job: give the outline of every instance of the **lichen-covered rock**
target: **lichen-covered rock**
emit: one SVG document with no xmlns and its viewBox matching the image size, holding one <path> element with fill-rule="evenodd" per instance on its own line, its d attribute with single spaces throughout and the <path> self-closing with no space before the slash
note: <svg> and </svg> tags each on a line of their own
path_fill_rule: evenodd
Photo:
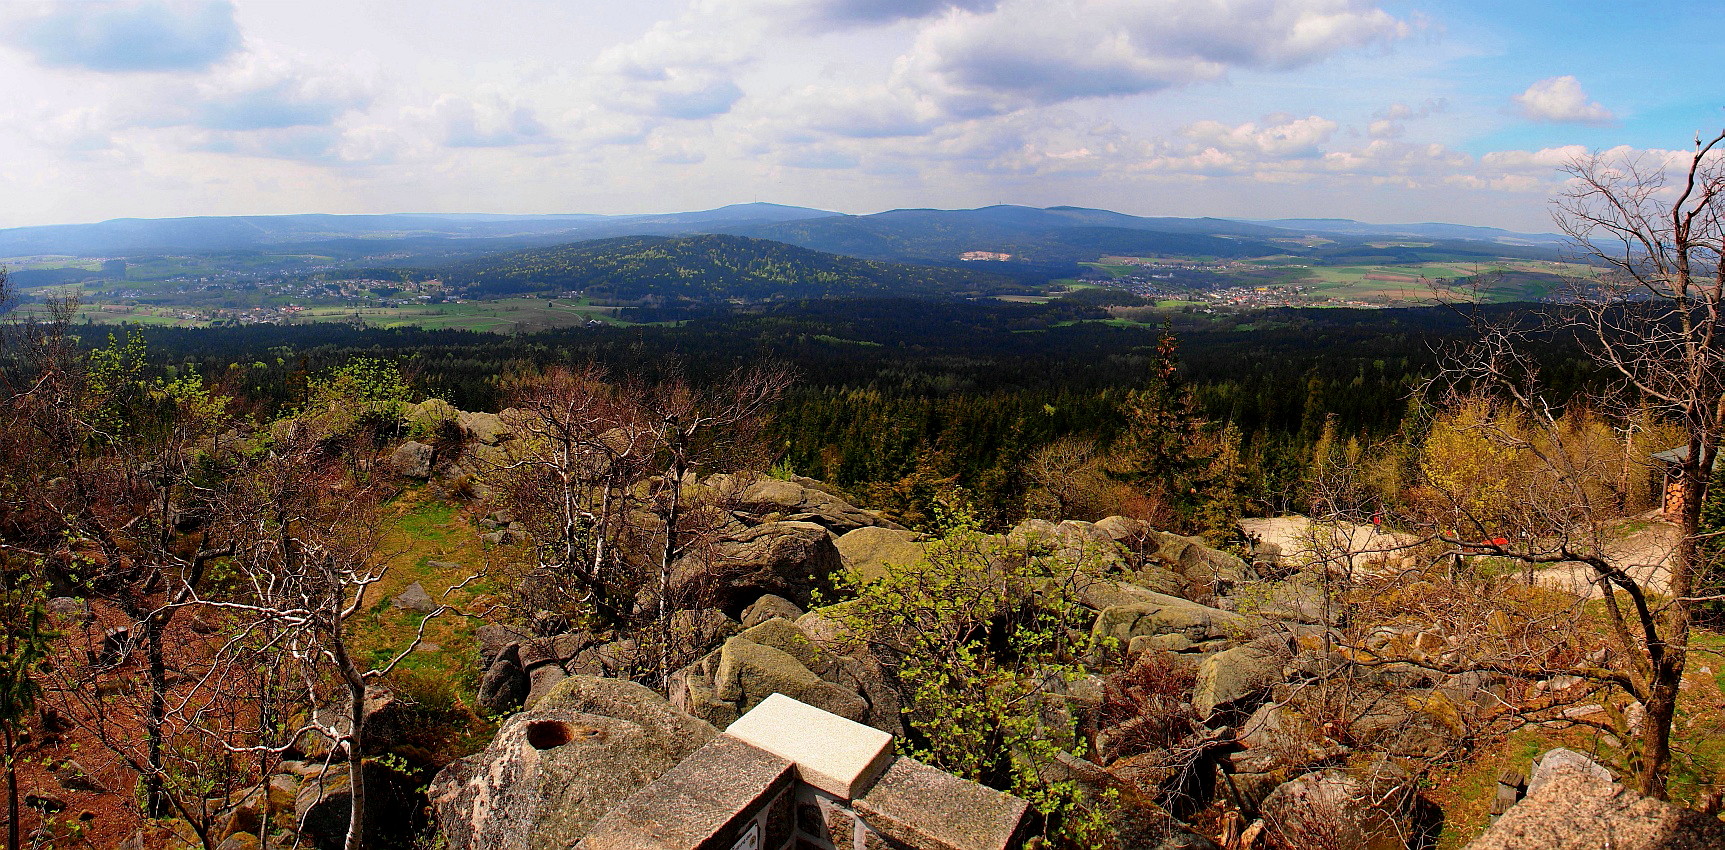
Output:
<svg viewBox="0 0 1725 850">
<path fill-rule="evenodd" d="M 405 707 L 391 690 L 383 686 L 374 684 L 366 688 L 362 721 L 362 728 L 366 755 L 373 755 L 388 751 L 399 742 L 405 719 Z M 301 737 L 299 752 L 310 760 L 319 760 L 329 757 L 339 760 L 346 758 L 345 746 L 330 754 L 336 743 L 332 738 L 320 732 L 313 732 Z M 353 729 L 349 708 L 344 704 L 331 706 L 318 710 L 314 716 L 319 725 L 335 729 L 343 737 Z"/>
<path fill-rule="evenodd" d="M 430 614 L 438 608 L 438 604 L 420 582 L 414 582 L 391 600 L 392 607 L 419 613 Z"/>
<path fill-rule="evenodd" d="M 813 641 L 818 644 L 840 643 L 851 635 L 850 619 L 859 603 L 858 599 L 810 610 L 795 621 L 798 628 Z"/>
<path fill-rule="evenodd" d="M 825 586 L 844 564 L 826 528 L 809 522 L 767 522 L 718 543 L 713 558 L 686 558 L 673 566 L 672 598 L 708 600 L 725 610 L 740 610 L 746 602 L 770 592 L 804 605 L 814 587 Z"/>
<path fill-rule="evenodd" d="M 672 614 L 670 628 L 673 648 L 686 658 L 701 654 L 742 629 L 741 624 L 728 616 L 721 610 L 709 608 L 705 609 L 678 611 Z"/>
<path fill-rule="evenodd" d="M 1250 621 L 1239 614 L 1206 606 L 1180 598 L 1138 588 L 1128 595 L 1141 600 L 1106 607 L 1099 613 L 1092 630 L 1095 639 L 1114 638 L 1123 649 L 1135 637 L 1142 635 L 1180 634 L 1195 643 L 1211 640 L 1237 638 L 1245 632 Z"/>
<path fill-rule="evenodd" d="M 859 528 L 868 527 L 903 528 L 870 512 L 856 507 L 826 486 L 810 486 L 812 479 L 786 480 L 767 477 L 752 478 L 726 474 L 710 476 L 702 483 L 739 512 L 755 518 L 810 522 L 822 526 L 835 535 L 841 535 Z"/>
<path fill-rule="evenodd" d="M 835 544 L 846 566 L 871 582 L 885 577 L 888 566 L 912 565 L 922 560 L 927 544 L 926 535 L 906 530 L 874 527 L 864 527 L 848 532 L 837 539 Z"/>
<path fill-rule="evenodd" d="M 1333 768 L 1306 774 L 1275 788 L 1263 801 L 1259 811 L 1268 831 L 1278 843 L 1273 846 L 1296 847 L 1343 847 L 1361 850 L 1404 850 L 1408 847 L 1422 846 L 1435 837 L 1435 828 L 1440 820 L 1430 806 L 1414 793 L 1411 780 L 1404 772 L 1382 761 L 1366 769 L 1363 779 Z"/>
<path fill-rule="evenodd" d="M 1282 673 L 1286 653 L 1266 641 L 1260 641 L 1220 652 L 1205 659 L 1198 669 L 1192 704 L 1199 717 L 1208 721 L 1220 711 L 1228 709 L 1248 712 L 1256 708 L 1255 701 L 1268 693 L 1273 686 L 1283 681 Z"/>
<path fill-rule="evenodd" d="M 711 726 L 673 711 L 651 691 L 633 683 L 572 676 L 543 698 L 545 707 L 517 714 L 505 723 L 485 751 L 449 764 L 433 781 L 427 794 L 450 850 L 562 850 L 574 846 L 607 811 L 712 739 L 718 733 Z"/>
<path fill-rule="evenodd" d="M 387 462 L 388 468 L 395 474 L 410 478 L 425 479 L 431 476 L 435 450 L 432 446 L 415 441 L 408 441 L 392 452 Z"/>
<path fill-rule="evenodd" d="M 752 627 L 768 620 L 779 618 L 794 621 L 803 615 L 804 611 L 793 602 L 775 594 L 764 594 L 742 611 L 741 622 L 744 628 Z"/>
<path fill-rule="evenodd" d="M 547 694 L 539 708 L 546 710 L 559 710 L 598 715 L 631 721 L 640 725 L 651 734 L 668 739 L 698 739 L 701 744 L 718 732 L 709 724 L 678 710 L 657 693 L 634 681 L 585 675 L 572 675 Z"/>
<path fill-rule="evenodd" d="M 389 768 L 380 762 L 367 760 L 362 767 L 366 803 L 363 846 L 370 848 L 411 848 L 420 819 L 414 777 Z M 301 784 L 294 806 L 295 823 L 300 836 L 318 850 L 341 850 L 350 822 L 352 786 L 349 770 L 329 770 Z"/>
<path fill-rule="evenodd" d="M 1562 756 L 1547 768 L 1544 780 L 1535 788 L 1530 781 L 1528 795 L 1465 848 L 1471 850 L 1590 850 L 1609 846 L 1613 850 L 1698 850 L 1725 847 L 1725 826 L 1718 819 L 1634 793 L 1599 773 Z"/>
<path fill-rule="evenodd" d="M 1135 545 L 1149 536 L 1154 529 L 1150 524 L 1141 520 L 1120 516 L 1111 516 L 1098 521 L 1092 525 L 1096 531 L 1115 541 L 1130 545 Z"/>
<path fill-rule="evenodd" d="M 1286 581 L 1249 583 L 1235 588 L 1232 596 L 1219 603 L 1224 607 L 1269 619 L 1308 624 L 1324 623 L 1326 612 L 1326 600 L 1324 590 L 1307 580 L 1294 579 Z"/>
<path fill-rule="evenodd" d="M 1242 559 L 1234 555 L 1211 547 L 1201 539 L 1157 531 L 1150 535 L 1156 545 L 1155 555 L 1181 574 L 1196 599 L 1212 602 L 1215 597 L 1226 594 L 1233 587 L 1256 577 Z"/>
<path fill-rule="evenodd" d="M 244 832 L 237 832 L 229 835 L 221 841 L 215 850 L 259 850 L 261 845 L 256 835 Z"/>
<path fill-rule="evenodd" d="M 479 670 L 488 669 L 501 654 L 510 647 L 521 643 L 529 639 L 530 635 L 524 631 L 511 626 L 500 624 L 487 624 L 476 629 L 475 638 L 479 647 Z"/>
<path fill-rule="evenodd" d="M 532 709 L 552 690 L 567 678 L 567 671 L 558 663 L 548 663 L 535 666 L 527 672 L 528 691 L 522 702 L 523 708 Z"/>
<path fill-rule="evenodd" d="M 728 725 L 773 693 L 778 693 L 857 722 L 863 722 L 868 712 L 868 702 L 854 691 L 823 680 L 794 656 L 782 650 L 756 643 L 742 635 L 727 640 L 723 647 L 677 674 L 672 685 L 673 703 L 683 710 L 720 727 Z"/>
<path fill-rule="evenodd" d="M 1546 752 L 1532 763 L 1527 783 L 1527 794 L 1532 795 L 1562 771 L 1577 771 L 1597 785 L 1607 785 L 1616 782 L 1610 771 L 1586 756 L 1566 748 L 1556 748 Z"/>
<path fill-rule="evenodd" d="M 495 446 L 513 437 L 513 431 L 499 414 L 480 412 L 458 411 L 457 416 L 458 424 L 465 437 L 482 445 Z"/>
</svg>

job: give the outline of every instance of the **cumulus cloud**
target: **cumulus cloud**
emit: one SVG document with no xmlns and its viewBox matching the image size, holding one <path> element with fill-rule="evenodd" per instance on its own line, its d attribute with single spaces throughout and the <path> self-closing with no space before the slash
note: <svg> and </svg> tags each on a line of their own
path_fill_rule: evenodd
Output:
<svg viewBox="0 0 1725 850">
<path fill-rule="evenodd" d="M 54 4 L 14 25 L 14 41 L 46 65 L 78 67 L 101 72 L 196 71 L 211 67 L 240 49 L 241 39 L 231 2 L 212 0 L 139 0 L 135 2 L 92 1 Z"/>
<path fill-rule="evenodd" d="M 239 131 L 328 125 L 348 111 L 365 108 L 373 99 L 372 84 L 351 74 L 321 68 L 309 63 L 262 53 L 251 53 L 229 70 L 197 85 L 195 105 L 185 122 L 209 129 Z"/>
<path fill-rule="evenodd" d="M 1181 134 L 1203 146 L 1234 151 L 1246 151 L 1265 156 L 1281 158 L 1320 156 L 1320 146 L 1329 140 L 1338 126 L 1337 122 L 1314 115 L 1297 119 L 1285 116 L 1274 116 L 1266 120 L 1263 127 L 1253 121 L 1231 127 L 1215 121 L 1200 121 L 1183 129 Z"/>
<path fill-rule="evenodd" d="M 451 147 L 505 147 L 546 143 L 554 140 L 531 106 L 498 95 L 478 100 L 448 96 L 441 97 L 433 107 L 444 144 Z"/>
<path fill-rule="evenodd" d="M 1558 123 L 1604 124 L 1615 121 L 1613 113 L 1597 102 L 1590 100 L 1575 76 L 1566 75 L 1544 79 L 1534 83 L 1524 92 L 1513 98 L 1524 116 L 1533 120 Z"/>
<path fill-rule="evenodd" d="M 1395 139 L 1405 135 L 1407 122 L 1421 119 L 1446 110 L 1448 106 L 1447 98 L 1434 98 L 1426 101 L 1416 108 L 1405 103 L 1397 102 L 1375 113 L 1367 128 L 1368 137 L 1375 139 Z"/>
<path fill-rule="evenodd" d="M 616 109 L 642 115 L 689 120 L 709 118 L 727 113 L 744 94 L 734 80 L 735 71 L 748 62 L 748 46 L 753 40 L 742 33 L 733 38 L 716 38 L 713 32 L 701 32 L 699 22 L 692 18 L 657 24 L 639 39 L 605 50 L 594 63 L 596 96 Z"/>
<path fill-rule="evenodd" d="M 997 5 L 1000 0 L 702 0 L 694 5 L 697 11 L 716 15 L 757 16 L 810 29 L 836 29 L 854 26 L 880 24 L 909 19 L 925 18 L 951 9 L 988 10 Z"/>
<path fill-rule="evenodd" d="M 913 92 L 900 88 L 877 85 L 846 87 L 804 87 L 779 99 L 774 110 L 783 121 L 838 136 L 860 139 L 879 139 L 924 136 L 939 126 L 941 116 L 938 107 Z"/>
<path fill-rule="evenodd" d="M 1409 26 L 1365 0 L 1247 0 L 1226 4 L 1197 0 L 1166 0 L 1152 4 L 1136 0 L 1004 0 L 991 11 L 956 11 L 927 26 L 919 36 L 908 65 L 911 70 L 951 90 L 959 111 L 988 112 L 1088 97 L 1145 93 L 1221 77 L 1230 68 L 1287 69 L 1309 64 L 1346 49 L 1392 41 L 1407 34 Z"/>
</svg>

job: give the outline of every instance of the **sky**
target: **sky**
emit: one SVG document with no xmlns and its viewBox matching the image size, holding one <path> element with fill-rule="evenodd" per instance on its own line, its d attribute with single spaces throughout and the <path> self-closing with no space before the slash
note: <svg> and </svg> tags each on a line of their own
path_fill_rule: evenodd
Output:
<svg viewBox="0 0 1725 850">
<path fill-rule="evenodd" d="M 1688 0 L 1630 5 L 1582 0 L 680 0 L 229 0 L 0 3 L 0 227 L 194 215 L 421 212 L 660 213 L 763 200 L 860 214 L 901 207 L 965 208 L 998 203 L 1100 207 L 1136 214 L 1249 218 L 1337 217 L 1379 222 L 1443 221 L 1549 232 L 1549 199 L 1563 188 L 1562 164 L 1594 150 L 1671 162 L 1700 135 L 1725 128 L 1725 95 L 1716 76 L 1725 52 L 1714 4 Z"/>
</svg>

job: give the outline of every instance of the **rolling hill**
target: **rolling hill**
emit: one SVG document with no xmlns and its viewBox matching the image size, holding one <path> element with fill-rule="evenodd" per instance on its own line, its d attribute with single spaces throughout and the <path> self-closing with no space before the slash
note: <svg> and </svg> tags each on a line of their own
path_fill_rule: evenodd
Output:
<svg viewBox="0 0 1725 850">
<path fill-rule="evenodd" d="M 584 238 L 647 233 L 693 233 L 716 227 L 738 227 L 836 215 L 825 211 L 773 204 L 734 204 L 710 210 L 656 215 L 606 215 L 584 214 L 532 215 L 446 214 L 219 216 L 154 219 L 117 219 L 103 222 L 0 229 L 0 257 L 42 255 L 104 256 L 153 251 L 187 251 L 194 252 L 302 248 L 346 243 L 346 253 L 397 249 L 429 250 L 479 242 L 486 251 L 511 246 L 485 243 L 551 244 Z"/>
<path fill-rule="evenodd" d="M 998 205 L 974 210 L 905 209 L 864 216 L 833 216 L 797 221 L 753 224 L 725 231 L 784 242 L 818 250 L 878 260 L 935 263 L 955 263 L 962 252 L 983 251 L 1013 254 L 1016 262 L 1043 265 L 1090 261 L 1107 254 L 1243 257 L 1278 253 L 1284 249 L 1267 239 L 1298 234 L 1261 226 L 1216 219 L 1144 218 L 1106 211 L 1067 207 L 1044 209 Z"/>
<path fill-rule="evenodd" d="M 640 236 L 612 238 L 494 255 L 448 265 L 435 270 L 447 287 L 472 297 L 578 290 L 593 298 L 620 301 L 668 300 L 697 302 L 736 299 L 754 302 L 842 296 L 883 295 L 938 297 L 1030 291 L 1024 285 L 1005 277 L 967 269 L 938 268 L 879 262 L 830 254 L 773 241 L 728 235 L 700 235 L 681 237 Z"/>
</svg>

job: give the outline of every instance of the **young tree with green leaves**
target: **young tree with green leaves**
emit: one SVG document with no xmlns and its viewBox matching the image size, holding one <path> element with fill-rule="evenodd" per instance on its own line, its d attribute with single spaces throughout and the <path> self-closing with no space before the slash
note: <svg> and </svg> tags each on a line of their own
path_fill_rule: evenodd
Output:
<svg viewBox="0 0 1725 850">
<path fill-rule="evenodd" d="M 870 582 L 854 575 L 847 580 L 857 599 L 839 608 L 853 648 L 878 658 L 900 686 L 908 734 L 899 740 L 900 752 L 963 777 L 1026 798 L 1051 819 L 1052 836 L 1066 846 L 1084 846 L 1099 826 L 1099 809 L 1106 801 L 1085 799 L 1073 781 L 1051 778 L 1062 753 L 1083 756 L 1085 742 L 1072 722 L 1060 728 L 1049 725 L 1050 705 L 1063 701 L 1069 686 L 1087 674 L 1087 660 L 1104 648 L 1091 645 L 1089 627 L 1094 615 L 1075 600 L 1100 567 L 1084 554 L 1075 558 L 1056 541 L 999 538 L 983 534 L 967 510 L 942 509 L 943 534 L 916 564 L 893 565 L 882 579 Z"/>
</svg>

